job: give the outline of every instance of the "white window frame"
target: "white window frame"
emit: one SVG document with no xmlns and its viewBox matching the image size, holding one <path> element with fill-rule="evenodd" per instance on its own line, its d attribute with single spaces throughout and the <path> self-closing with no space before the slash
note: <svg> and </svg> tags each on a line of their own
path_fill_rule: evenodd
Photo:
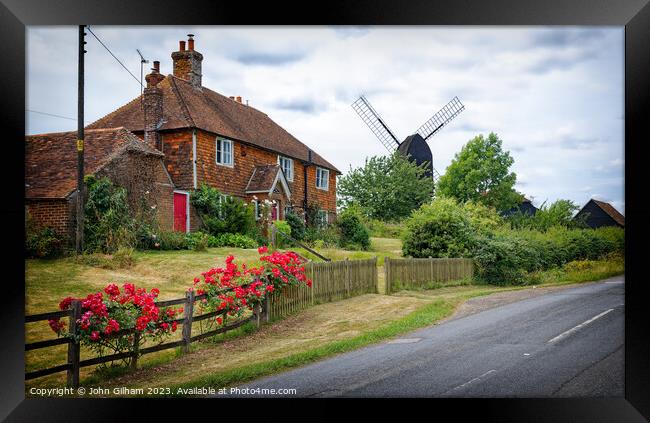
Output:
<svg viewBox="0 0 650 423">
<path fill-rule="evenodd" d="M 316 170 L 316 188 L 321 190 L 328 191 L 329 189 L 329 169 L 328 169 L 317 167 Z M 323 179 L 323 174 L 327 176 Z M 324 186 L 322 185 L 323 181 L 325 182 Z M 321 183 L 321 185 L 319 185 L 319 180 Z"/>
<path fill-rule="evenodd" d="M 294 163 L 293 159 L 290 158 L 285 156 L 278 155 L 278 163 L 280 166 L 284 174 L 287 181 L 292 182 L 293 182 L 294 178 Z M 289 172 L 286 172 L 283 163 L 281 162 L 286 161 L 289 163 Z"/>
<path fill-rule="evenodd" d="M 328 211 L 324 210 L 319 210 L 318 213 L 317 217 L 318 221 L 318 225 L 321 227 L 326 227 L 329 223 L 328 215 Z"/>
<path fill-rule="evenodd" d="M 215 141 L 215 163 L 220 166 L 230 167 L 234 167 L 234 143 L 232 140 L 224 138 L 217 138 Z M 229 155 L 230 159 L 229 163 L 224 161 L 224 144 L 230 145 L 229 151 Z M 221 163 L 219 160 L 219 153 L 221 153 Z M 221 150 L 218 148 L 221 141 Z"/>
<path fill-rule="evenodd" d="M 254 201 L 253 199 L 254 207 L 254 214 L 255 220 L 259 220 L 260 219 L 259 208 L 259 200 L 255 199 Z"/>
</svg>

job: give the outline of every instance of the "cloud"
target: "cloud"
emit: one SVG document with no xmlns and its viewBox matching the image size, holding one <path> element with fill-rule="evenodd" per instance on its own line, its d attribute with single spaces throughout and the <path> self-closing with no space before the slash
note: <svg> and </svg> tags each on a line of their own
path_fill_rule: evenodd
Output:
<svg viewBox="0 0 650 423">
<path fill-rule="evenodd" d="M 538 32 L 534 32 L 532 38 L 532 46 L 565 47 L 570 47 L 579 44 L 601 40 L 605 35 L 607 30 L 600 28 L 581 28 L 575 29 L 560 28 L 556 29 L 548 29 Z"/>
<path fill-rule="evenodd" d="M 290 99 L 283 99 L 273 102 L 274 107 L 281 109 L 306 113 L 316 113 L 322 111 L 326 109 L 326 105 L 320 102 L 307 98 L 294 98 Z"/>
<path fill-rule="evenodd" d="M 280 66 L 302 60 L 306 55 L 305 53 L 297 52 L 292 52 L 276 53 L 257 51 L 252 51 L 248 52 L 244 52 L 231 56 L 231 58 L 243 64 L 248 65 Z"/>
<path fill-rule="evenodd" d="M 362 37 L 369 33 L 371 29 L 366 26 L 333 26 L 332 29 L 337 35 L 343 38 L 355 38 Z"/>
</svg>

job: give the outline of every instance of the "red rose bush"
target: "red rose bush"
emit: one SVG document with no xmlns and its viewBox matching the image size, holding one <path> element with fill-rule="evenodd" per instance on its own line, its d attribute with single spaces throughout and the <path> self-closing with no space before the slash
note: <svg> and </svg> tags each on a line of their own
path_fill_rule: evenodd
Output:
<svg viewBox="0 0 650 423">
<path fill-rule="evenodd" d="M 311 287 L 312 283 L 305 275 L 305 268 L 298 255 L 292 252 L 283 252 L 276 251 L 268 255 L 267 247 L 261 247 L 257 250 L 260 255 L 260 262 L 258 266 L 237 265 L 233 256 L 227 256 L 225 268 L 214 268 L 202 273 L 202 278 L 194 278 L 194 288 L 197 295 L 207 294 L 205 298 L 199 302 L 199 307 L 205 312 L 218 311 L 223 313 L 214 320 L 219 324 L 224 324 L 227 317 L 240 316 L 247 310 L 251 310 L 264 301 L 266 297 L 280 291 L 285 287 L 303 284 Z"/>
<path fill-rule="evenodd" d="M 49 320 L 50 328 L 59 335 L 73 337 L 82 344 L 88 346 L 100 356 L 104 356 L 107 352 L 116 353 L 132 351 L 147 340 L 162 342 L 165 338 L 177 329 L 177 316 L 183 312 L 183 308 L 176 308 L 168 307 L 161 310 L 156 304 L 156 300 L 159 294 L 159 289 L 153 288 L 148 292 L 143 288 L 136 288 L 132 283 L 124 283 L 122 290 L 115 284 L 108 284 L 103 291 L 90 294 L 85 298 L 80 298 L 81 304 L 81 318 L 77 320 L 77 336 L 67 333 L 65 326 L 59 319 Z M 59 303 L 60 310 L 69 310 L 72 304 L 73 298 L 68 296 Z"/>
</svg>

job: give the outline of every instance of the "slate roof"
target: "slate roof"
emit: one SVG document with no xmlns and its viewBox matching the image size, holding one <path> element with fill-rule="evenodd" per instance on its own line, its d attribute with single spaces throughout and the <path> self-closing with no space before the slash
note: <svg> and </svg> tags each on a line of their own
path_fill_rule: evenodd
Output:
<svg viewBox="0 0 650 423">
<path fill-rule="evenodd" d="M 77 161 L 77 151 L 76 147 L 77 131 L 29 135 L 25 137 L 25 198 L 65 198 L 76 189 Z M 163 153 L 150 146 L 123 127 L 114 128 L 85 130 L 84 174 L 88 175 L 96 172 L 116 157 L 127 151 L 133 151 L 163 157 Z"/>
<path fill-rule="evenodd" d="M 253 107 L 238 102 L 205 87 L 195 88 L 186 80 L 168 74 L 158 85 L 163 95 L 163 123 L 159 129 L 164 130 L 186 128 L 199 128 L 229 138 L 247 143 L 280 153 L 304 161 L 308 160 L 308 147 L 272 120 L 269 116 Z M 141 95 L 130 102 L 89 125 L 88 128 L 97 128 L 123 126 L 132 131 L 142 131 L 144 119 L 141 103 Z M 341 173 L 337 168 L 315 152 L 312 152 L 312 160 L 315 164 Z"/>
<path fill-rule="evenodd" d="M 619 212 L 610 204 L 602 201 L 591 199 L 591 200 L 616 222 L 622 226 L 625 226 L 625 217 Z"/>
</svg>

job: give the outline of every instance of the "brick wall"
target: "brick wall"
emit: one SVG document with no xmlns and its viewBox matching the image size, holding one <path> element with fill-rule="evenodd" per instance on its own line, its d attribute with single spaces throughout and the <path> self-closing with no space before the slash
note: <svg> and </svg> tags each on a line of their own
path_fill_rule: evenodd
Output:
<svg viewBox="0 0 650 423">
<path fill-rule="evenodd" d="M 215 161 L 216 153 L 216 135 L 198 129 L 197 134 L 197 180 L 198 184 L 204 181 L 225 193 L 249 199 L 253 196 L 245 194 L 245 188 L 252 173 L 253 169 L 256 165 L 273 164 L 278 163 L 278 154 L 238 142 L 233 141 L 234 167 L 218 166 Z M 334 172 L 330 171 L 328 192 L 316 188 L 316 166 L 308 166 L 307 171 L 307 183 L 308 201 L 314 201 L 319 203 L 321 208 L 333 215 L 336 213 L 336 176 Z M 294 207 L 301 210 L 303 205 L 304 195 L 304 171 L 303 162 L 293 158 L 294 174 L 293 181 L 288 182 L 291 193 L 291 202 Z"/>
<path fill-rule="evenodd" d="M 55 230 L 58 234 L 69 237 L 74 230 L 72 209 L 74 208 L 74 204 L 64 199 L 26 199 L 26 209 L 37 224 L 44 227 L 50 227 Z"/>
</svg>

